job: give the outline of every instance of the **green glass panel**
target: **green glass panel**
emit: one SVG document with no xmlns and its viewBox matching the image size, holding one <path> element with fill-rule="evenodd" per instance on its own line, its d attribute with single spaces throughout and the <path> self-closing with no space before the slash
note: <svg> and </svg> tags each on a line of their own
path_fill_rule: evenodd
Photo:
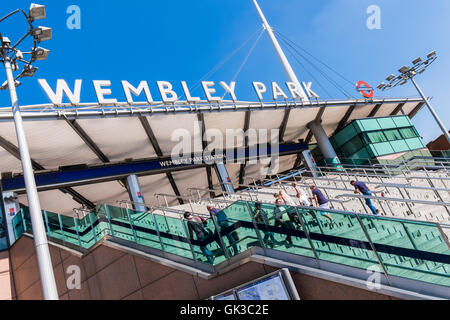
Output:
<svg viewBox="0 0 450 320">
<path fill-rule="evenodd" d="M 47 228 L 47 232 L 48 236 L 56 239 L 63 240 L 64 237 L 61 228 L 59 219 L 58 214 L 47 211 L 46 211 L 44 215 L 44 222 Z"/>
<path fill-rule="evenodd" d="M 208 264 L 217 264 L 226 260 L 226 258 L 212 219 L 206 220 L 206 217 L 204 223 L 194 222 L 188 222 L 187 220 L 183 220 L 185 230 L 187 230 L 194 255 L 195 260 Z M 197 232 L 193 229 L 190 229 L 190 225 L 195 226 L 192 224 L 196 224 L 197 228 L 202 232 Z M 192 214 L 195 216 L 197 214 Z"/>
<path fill-rule="evenodd" d="M 377 118 L 378 123 L 380 127 L 380 128 L 385 129 L 396 128 L 396 125 L 393 118 L 391 117 L 385 117 L 381 118 Z"/>
<path fill-rule="evenodd" d="M 365 131 L 380 130 L 381 128 L 377 120 L 378 119 L 360 119 L 359 121 L 360 125 L 364 132 Z"/>
<path fill-rule="evenodd" d="M 20 210 L 15 216 L 12 223 L 15 236 L 16 240 L 17 239 L 25 232 L 23 222 L 22 215 L 22 211 L 23 209 Z"/>
<path fill-rule="evenodd" d="M 161 239 L 163 243 L 164 251 L 172 254 L 193 259 L 192 254 L 184 227 L 182 225 L 182 221 L 174 218 L 155 214 L 155 218 L 159 232 L 161 233 Z"/>
<path fill-rule="evenodd" d="M 160 250 L 162 250 L 161 243 L 157 234 L 157 230 L 152 213 L 135 211 L 134 210 L 122 208 L 124 215 L 128 213 L 132 222 L 135 233 L 137 239 L 137 243 L 143 245 Z"/>
<path fill-rule="evenodd" d="M 228 256 L 230 257 L 239 253 L 240 251 L 239 237 L 237 231 L 235 230 L 225 234 L 221 238 L 220 242 L 216 226 L 212 219 L 207 219 L 205 227 L 208 233 L 211 237 L 215 239 L 214 241 L 210 240 L 210 242 L 207 247 L 211 250 L 214 256 L 214 264 L 220 263 L 226 260 L 226 256 L 224 250 L 226 248 Z M 227 222 L 228 226 L 222 226 L 217 225 L 221 231 L 231 225 L 232 225 L 239 221 L 228 217 Z M 197 253 L 199 248 L 197 247 Z"/>
<path fill-rule="evenodd" d="M 368 153 L 366 148 L 364 148 L 362 149 L 356 153 L 354 154 L 353 155 L 351 158 L 358 159 L 366 159 L 370 158 L 370 157 L 369 153 Z"/>
<path fill-rule="evenodd" d="M 134 235 L 125 209 L 120 207 L 115 207 L 107 205 L 103 205 L 101 208 L 101 215 L 104 219 L 103 224 L 106 226 L 107 234 L 124 240 L 135 242 Z"/>
<path fill-rule="evenodd" d="M 32 227 L 30 214 L 29 209 L 28 207 L 23 207 L 23 217 L 25 221 L 24 223 L 25 225 L 25 232 L 33 233 L 32 232 Z"/>
<path fill-rule="evenodd" d="M 400 116 L 396 117 L 393 117 L 393 119 L 397 127 L 401 128 L 402 127 L 409 127 L 413 125 L 409 117 L 407 116 Z"/>
<path fill-rule="evenodd" d="M 373 243 L 378 244 L 415 250 L 428 252 L 432 252 L 450 255 L 450 252 L 437 227 L 431 224 L 410 222 L 385 218 L 370 217 L 360 216 Z M 448 275 L 450 271 L 450 265 L 401 255 L 383 252 L 378 248 L 379 256 L 388 274 L 427 282 L 450 286 L 450 278 Z"/>
<path fill-rule="evenodd" d="M 359 136 L 356 136 L 346 143 L 341 147 L 342 152 L 347 156 L 350 156 L 362 149 L 364 146 L 363 142 Z"/>
<path fill-rule="evenodd" d="M 404 139 L 413 138 L 417 137 L 418 135 L 415 130 L 411 127 L 407 128 L 400 128 L 399 130 L 401 134 Z"/>
<path fill-rule="evenodd" d="M 409 151 L 409 147 L 408 146 L 404 140 L 400 140 L 398 141 L 394 141 L 390 142 L 392 148 L 394 152 L 395 153 L 407 151 Z"/>
<path fill-rule="evenodd" d="M 366 133 L 368 138 L 370 142 L 370 143 L 374 144 L 377 143 L 386 142 L 387 140 L 385 136 L 382 131 L 376 131 L 372 132 L 368 132 Z"/>
<path fill-rule="evenodd" d="M 89 248 L 96 243 L 92 227 L 90 220 L 89 215 L 86 215 L 86 216 L 79 220 L 78 221 L 78 229 L 83 249 L 84 248 Z M 99 240 L 101 239 L 96 239 Z"/>
<path fill-rule="evenodd" d="M 257 225 L 262 242 L 264 247 L 271 249 L 298 255 L 314 258 L 314 254 L 312 250 L 302 226 L 299 215 L 294 207 L 278 207 L 272 204 L 250 202 L 249 207 Z M 256 245 L 260 245 L 258 242 Z"/>
<path fill-rule="evenodd" d="M 410 149 L 412 150 L 417 149 L 423 148 L 425 147 L 423 142 L 422 139 L 418 138 L 412 138 L 410 139 L 406 139 L 405 141 Z M 420 153 L 419 151 L 419 155 L 422 155 L 421 151 Z"/>
<path fill-rule="evenodd" d="M 64 241 L 79 246 L 79 243 L 76 230 L 75 222 L 73 218 L 74 217 L 63 216 L 65 215 L 60 215 L 60 217 L 62 224 L 62 228 L 64 237 Z"/>
<path fill-rule="evenodd" d="M 351 123 L 343 129 L 337 133 L 334 137 L 334 147 L 339 147 L 341 146 L 349 140 L 353 138 L 357 133 L 353 125 L 353 123 Z"/>
<path fill-rule="evenodd" d="M 89 248 L 107 234 L 131 241 L 157 249 L 161 249 L 160 241 L 162 241 L 164 251 L 176 255 L 215 265 L 225 261 L 227 256 L 231 257 L 242 251 L 261 245 L 269 249 L 312 258 L 317 255 L 317 259 L 364 269 L 379 264 L 377 257 L 371 247 L 365 231 L 373 243 L 388 274 L 446 286 L 450 286 L 450 265 L 423 259 L 430 253 L 450 256 L 450 251 L 439 229 L 434 224 L 387 218 L 360 215 L 364 230 L 355 214 L 329 211 L 325 209 L 309 208 L 278 207 L 272 204 L 260 204 L 253 202 L 238 201 L 216 214 L 214 220 L 209 218 L 201 225 L 204 231 L 204 239 L 196 239 L 197 235 L 187 234 L 188 226 L 186 221 L 178 218 L 110 206 L 100 206 L 93 212 L 79 220 L 48 212 L 44 218 L 48 234 L 51 238 L 63 240 L 67 243 L 78 245 L 80 241 L 83 248 Z M 28 208 L 23 208 L 24 221 L 19 213 L 13 220 L 15 235 L 20 236 L 25 228 L 30 233 L 31 229 Z M 399 254 L 399 248 L 405 248 L 404 256 Z M 181 213 L 175 210 L 167 209 L 174 213 Z M 157 238 L 158 230 L 162 238 Z"/>
<path fill-rule="evenodd" d="M 372 250 L 357 218 L 354 214 L 350 214 L 330 212 L 323 209 L 320 210 L 312 208 L 310 209 L 299 209 L 302 218 L 311 238 L 311 240 L 319 259 L 362 269 L 366 269 L 370 266 L 379 264 L 375 254 Z M 333 241 L 320 240 L 325 236 L 331 236 Z M 331 222 L 330 218 L 334 219 Z"/>
<path fill-rule="evenodd" d="M 232 235 L 234 239 L 237 238 L 236 245 L 239 251 L 244 251 L 254 246 L 260 246 L 258 237 L 255 229 L 254 228 L 253 221 L 250 215 L 245 201 L 237 201 L 232 205 L 222 210 L 227 217 L 231 224 L 235 224 L 240 221 L 247 222 L 235 230 L 236 232 L 235 236 Z M 222 238 L 228 248 L 230 247 L 228 239 L 225 235 Z"/>
<path fill-rule="evenodd" d="M 392 141 L 399 140 L 403 139 L 403 138 L 400 133 L 398 129 L 393 129 L 389 130 L 384 130 L 384 133 L 388 141 Z"/>
<path fill-rule="evenodd" d="M 391 144 L 388 142 L 384 142 L 386 143 L 380 143 L 374 144 L 372 145 L 376 152 L 378 156 L 380 156 L 394 153 L 395 152 L 392 148 Z"/>
</svg>

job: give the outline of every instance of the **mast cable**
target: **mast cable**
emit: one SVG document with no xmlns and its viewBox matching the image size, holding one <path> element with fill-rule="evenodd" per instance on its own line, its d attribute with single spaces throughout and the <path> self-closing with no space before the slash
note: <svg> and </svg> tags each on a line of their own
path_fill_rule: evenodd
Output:
<svg viewBox="0 0 450 320">
<path fill-rule="evenodd" d="M 239 51 L 259 32 L 265 28 L 261 27 L 254 33 L 237 48 L 225 58 L 215 66 L 206 74 L 191 87 L 189 89 L 190 92 L 194 92 L 204 79 L 208 78 L 214 74 Z M 180 97 L 179 99 L 181 99 L 185 96 L 184 92 Z"/>
<path fill-rule="evenodd" d="M 316 57 L 305 49 L 289 38 L 278 31 L 276 29 L 277 34 L 278 34 L 284 38 L 289 42 L 304 52 L 323 65 L 336 74 L 344 80 L 353 86 L 354 84 L 353 82 L 334 69 L 326 63 L 322 61 L 318 58 Z"/>
<path fill-rule="evenodd" d="M 356 98 L 346 90 L 337 82 L 331 78 L 323 71 L 307 58 L 292 45 L 287 41 L 283 35 L 276 31 L 277 35 L 279 35 L 281 40 L 293 50 L 308 63 L 316 70 L 327 80 L 339 91 L 345 96 L 349 99 L 352 98 Z"/>
<path fill-rule="evenodd" d="M 247 55 L 244 59 L 237 71 L 234 75 L 232 79 L 232 81 L 235 81 L 245 65 L 255 48 L 260 39 L 266 29 L 263 28 L 260 33 L 256 40 L 250 49 L 249 53 Z M 222 101 L 223 99 L 227 93 L 226 91 L 222 97 Z"/>
</svg>

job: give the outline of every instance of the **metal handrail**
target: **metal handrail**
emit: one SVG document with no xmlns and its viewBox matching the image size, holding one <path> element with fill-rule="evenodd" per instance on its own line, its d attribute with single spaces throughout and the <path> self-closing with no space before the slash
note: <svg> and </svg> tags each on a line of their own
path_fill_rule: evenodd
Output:
<svg viewBox="0 0 450 320">
<path fill-rule="evenodd" d="M 369 181 L 362 181 L 366 184 L 373 184 L 378 185 L 375 187 L 394 187 L 408 189 L 432 190 L 439 191 L 445 191 L 450 192 L 450 189 L 446 188 L 427 187 L 421 186 L 413 186 L 406 184 L 384 183 Z M 330 181 L 335 182 L 351 182 L 352 180 L 353 179 L 347 180 L 341 180 L 329 178 L 319 177 L 314 177 L 314 180 Z"/>
<path fill-rule="evenodd" d="M 419 203 L 419 200 L 425 202 L 421 204 L 440 205 L 450 206 L 450 203 L 444 202 L 445 201 L 439 202 L 438 202 L 422 200 L 404 199 L 398 198 L 378 197 L 381 199 L 387 200 L 389 199 L 393 201 L 402 202 L 415 202 Z M 450 189 L 435 188 L 407 186 L 405 187 L 407 187 L 419 189 L 434 190 L 441 191 L 450 191 Z M 320 186 L 320 188 L 333 190 L 346 191 L 352 191 L 355 189 L 348 189 L 326 186 Z M 296 181 L 297 185 L 305 186 L 309 186 L 309 184 L 301 184 L 297 182 Z M 376 190 L 372 190 L 373 193 L 378 193 L 383 191 Z M 343 181 L 337 180 L 329 180 L 332 181 L 342 182 Z M 398 186 L 396 184 L 392 184 L 393 188 Z M 404 186 L 402 185 L 398 185 L 399 187 Z M 368 196 L 363 196 L 366 197 L 370 197 Z M 313 179 L 317 179 L 319 178 L 315 178 Z M 383 186 L 385 185 L 381 185 L 379 186 Z"/>
<path fill-rule="evenodd" d="M 274 194 L 273 192 L 261 191 L 259 190 L 263 190 L 266 188 L 264 187 L 259 187 L 258 185 L 258 190 L 250 191 L 253 187 L 254 190 L 255 186 L 242 184 L 238 184 L 238 185 L 243 187 L 247 187 L 250 189 L 246 192 L 252 192 L 258 194 L 268 195 L 272 195 Z M 331 199 L 327 199 L 332 202 L 345 203 L 349 201 L 347 200 Z M 266 179 L 262 179 L 262 181 L 272 181 L 267 179 Z M 347 191 L 349 191 L 346 189 L 341 189 Z M 328 189 L 332 189 L 330 188 L 325 188 Z M 303 184 L 302 186 L 304 186 Z M 259 202 L 261 202 L 260 200 Z M 272 202 L 271 204 L 273 204 Z"/>
<path fill-rule="evenodd" d="M 399 203 L 405 203 L 408 207 L 412 213 L 414 213 L 411 207 L 409 207 L 408 203 L 424 204 L 431 205 L 444 206 L 448 214 L 450 215 L 447 205 L 449 207 L 450 203 L 443 202 L 437 202 L 422 200 L 416 200 L 400 198 L 377 197 L 373 197 L 374 200 L 378 200 L 391 201 Z M 319 187 L 325 190 L 349 191 L 353 191 L 353 189 L 347 189 L 334 187 L 324 186 Z M 310 185 L 308 184 L 304 184 L 296 182 L 298 186 L 307 187 Z M 338 199 L 327 199 L 331 202 L 339 202 Z M 370 196 L 356 196 L 351 198 L 361 198 L 359 199 Z M 350 199 L 346 201 L 341 201 L 341 203 L 345 203 L 351 201 Z M 362 202 L 361 206 L 365 211 L 366 209 Z M 335 198 L 340 198 L 344 196 L 339 195 Z M 280 184 L 285 184 L 285 182 L 277 182 Z M 376 191 L 376 190 L 372 193 L 377 193 L 382 191 Z M 389 209 L 393 212 L 388 204 Z M 286 189 L 285 190 L 287 193 Z"/>
<path fill-rule="evenodd" d="M 351 175 L 356 176 L 371 177 L 392 178 L 396 178 L 396 176 L 377 174 L 367 174 L 369 173 L 364 174 L 349 172 L 346 171 L 345 173 L 337 171 L 333 171 L 330 173 L 340 175 L 347 175 L 347 176 Z M 422 180 L 428 179 L 437 180 L 444 180 L 446 181 L 450 180 L 450 177 L 442 177 L 422 176 L 404 176 L 405 179 L 409 180 L 413 179 Z M 331 167 L 318 167 L 318 169 L 328 169 L 335 170 L 335 168 Z M 317 171 L 311 170 L 306 170 L 306 172 L 313 173 L 317 173 Z M 379 171 L 381 170 L 372 169 L 372 171 Z"/>
<path fill-rule="evenodd" d="M 352 194 L 344 194 L 336 196 L 339 197 L 348 197 L 357 198 L 370 199 L 387 201 L 404 202 L 406 203 L 423 204 L 441 206 L 450 206 L 450 202 L 436 202 L 424 200 L 404 199 L 399 198 L 381 197 L 364 195 Z"/>
</svg>

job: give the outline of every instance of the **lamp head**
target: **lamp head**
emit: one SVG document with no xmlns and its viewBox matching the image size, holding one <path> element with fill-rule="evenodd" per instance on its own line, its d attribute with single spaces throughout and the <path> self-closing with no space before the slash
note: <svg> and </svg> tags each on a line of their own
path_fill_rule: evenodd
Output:
<svg viewBox="0 0 450 320">
<path fill-rule="evenodd" d="M 46 10 L 45 5 L 41 5 L 33 3 L 30 6 L 29 12 L 29 16 L 32 21 L 46 18 Z"/>
<path fill-rule="evenodd" d="M 404 74 L 410 70 L 411 69 L 407 66 L 402 66 L 404 67 L 401 67 L 398 71 L 403 74 Z"/>
<path fill-rule="evenodd" d="M 32 33 L 31 33 L 36 41 L 39 42 L 49 40 L 53 39 L 52 38 L 52 28 L 40 26 L 32 30 Z"/>
<path fill-rule="evenodd" d="M 30 65 L 26 65 L 24 68 L 23 72 L 21 74 L 22 77 L 32 77 L 38 69 L 39 68 Z"/>
<path fill-rule="evenodd" d="M 31 61 L 40 60 L 46 60 L 50 52 L 50 50 L 40 47 L 38 47 L 33 50 L 32 51 L 32 56 Z"/>
<path fill-rule="evenodd" d="M 394 76 L 396 75 L 392 74 L 390 75 L 385 79 L 388 81 L 390 81 L 396 77 Z"/>
<path fill-rule="evenodd" d="M 434 51 L 430 52 L 427 56 L 427 58 L 431 58 L 435 56 L 436 56 L 436 51 Z"/>
<path fill-rule="evenodd" d="M 9 46 L 11 42 L 9 38 L 7 37 L 2 37 L 1 42 L 2 42 L 2 46 Z"/>
</svg>

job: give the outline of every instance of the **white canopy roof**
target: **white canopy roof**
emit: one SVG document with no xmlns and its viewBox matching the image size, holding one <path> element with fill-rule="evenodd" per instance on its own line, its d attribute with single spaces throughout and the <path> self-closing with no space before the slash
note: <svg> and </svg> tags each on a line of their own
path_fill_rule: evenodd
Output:
<svg viewBox="0 0 450 320">
<path fill-rule="evenodd" d="M 31 156 L 36 169 L 53 169 L 63 166 L 79 164 L 88 164 L 165 156 L 169 155 L 175 143 L 170 139 L 175 129 L 184 129 L 191 134 L 194 151 L 201 151 L 201 129 L 197 121 L 203 116 L 206 130 L 214 128 L 224 133 L 226 129 L 245 129 L 245 118 L 249 116 L 248 128 L 257 129 L 281 128 L 280 133 L 284 131 L 283 140 L 287 142 L 302 139 L 309 143 L 315 143 L 314 137 L 309 134 L 308 123 L 316 119 L 321 119 L 323 128 L 330 137 L 337 128 L 357 118 L 386 116 L 404 113 L 412 118 L 424 104 L 422 99 L 388 99 L 333 101 L 320 101 L 305 105 L 297 103 L 276 104 L 240 102 L 220 105 L 203 103 L 195 106 L 183 105 L 157 106 L 131 106 L 123 105 L 106 107 L 95 104 L 85 104 L 77 107 L 65 105 L 57 107 L 44 106 L 23 106 L 22 113 Z M 1 108 L 0 113 L 0 172 L 21 172 L 21 168 L 13 119 L 10 108 Z M 71 189 L 95 204 L 129 199 L 126 188 L 117 181 L 75 187 Z M 189 187 L 208 188 L 207 172 L 204 167 L 195 169 L 170 173 L 181 195 L 189 194 Z M 41 205 L 43 209 L 60 213 L 70 213 L 73 208 L 82 206 L 69 195 L 58 190 L 40 192 Z M 154 193 L 174 193 L 174 188 L 166 174 L 158 174 L 139 178 L 146 202 L 157 205 Z M 296 159 L 295 155 L 280 157 L 279 173 L 292 169 Z M 238 184 L 241 164 L 226 164 L 233 184 Z M 245 171 L 247 176 L 260 176 L 260 168 L 269 165 L 265 164 L 248 164 Z M 219 183 L 213 170 L 212 178 L 213 184 Z M 19 199 L 26 204 L 26 198 L 23 194 Z"/>
</svg>

